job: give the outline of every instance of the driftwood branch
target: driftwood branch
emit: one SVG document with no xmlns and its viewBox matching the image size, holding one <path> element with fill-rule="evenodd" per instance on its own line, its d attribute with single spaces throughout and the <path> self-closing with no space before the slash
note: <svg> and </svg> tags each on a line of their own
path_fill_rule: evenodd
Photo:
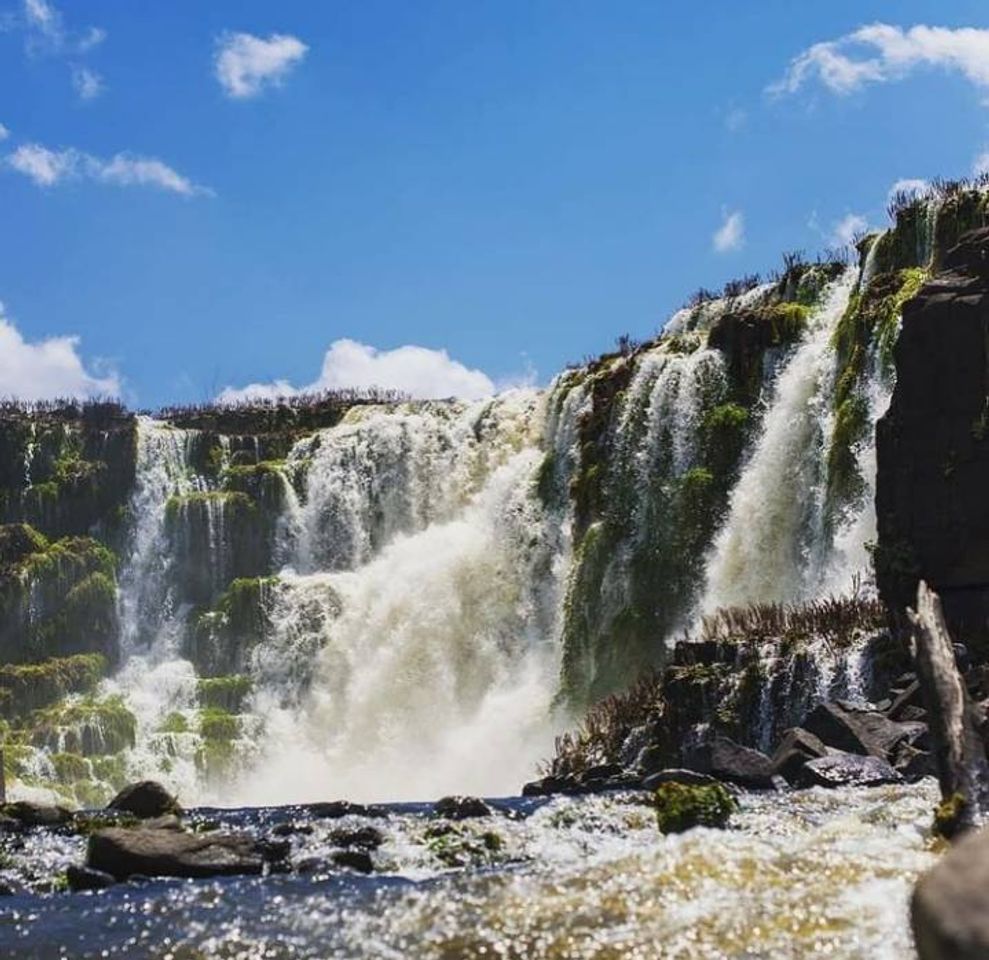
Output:
<svg viewBox="0 0 989 960">
<path fill-rule="evenodd" d="M 971 699 L 956 663 L 952 641 L 946 626 L 939 596 L 922 581 L 918 589 L 917 609 L 906 611 L 914 629 L 915 665 L 928 712 L 928 719 L 942 796 L 946 799 L 961 799 L 958 826 L 962 829 L 980 826 L 989 810 L 989 764 L 980 730 L 983 719 L 980 709 Z"/>
</svg>

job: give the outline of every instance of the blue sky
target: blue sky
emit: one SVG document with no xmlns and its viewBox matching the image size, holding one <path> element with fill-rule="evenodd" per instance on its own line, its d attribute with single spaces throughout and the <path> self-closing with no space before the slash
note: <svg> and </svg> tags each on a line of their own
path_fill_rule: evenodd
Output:
<svg viewBox="0 0 989 960">
<path fill-rule="evenodd" d="M 823 248 L 839 226 L 882 225 L 888 190 L 897 179 L 968 174 L 989 145 L 989 14 L 982 2 L 612 2 L 447 2 L 199 0 L 0 0 L 0 237 L 0 394 L 118 391 L 136 407 L 206 399 L 229 387 L 278 382 L 285 389 L 386 377 L 415 392 L 472 392 L 530 377 L 544 383 L 565 363 L 609 348 L 620 333 L 649 337 L 694 288 L 777 265 L 782 250 Z M 876 22 L 905 31 L 922 24 L 942 31 L 864 33 L 857 44 L 835 41 Z"/>
</svg>

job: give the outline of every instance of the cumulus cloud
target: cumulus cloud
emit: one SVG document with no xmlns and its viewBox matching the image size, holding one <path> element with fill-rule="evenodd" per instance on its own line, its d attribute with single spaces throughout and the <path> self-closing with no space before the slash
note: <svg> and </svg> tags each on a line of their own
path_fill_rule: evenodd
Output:
<svg viewBox="0 0 989 960">
<path fill-rule="evenodd" d="M 849 94 L 868 84 L 901 80 L 920 67 L 936 67 L 960 73 L 979 89 L 989 89 L 989 30 L 973 28 L 950 28 L 920 25 L 907 29 L 882 23 L 875 23 L 860 28 L 839 38 L 814 44 L 792 60 L 784 76 L 767 89 L 774 95 L 794 93 L 815 78 L 835 94 Z"/>
<path fill-rule="evenodd" d="M 21 24 L 25 34 L 25 43 L 28 53 L 33 54 L 45 53 L 50 54 L 83 54 L 87 53 L 102 43 L 107 35 L 102 28 L 92 27 L 78 33 L 70 30 L 66 27 L 63 15 L 49 0 L 23 0 Z"/>
<path fill-rule="evenodd" d="M 832 245 L 842 247 L 851 245 L 857 236 L 868 229 L 868 221 L 864 216 L 850 212 L 835 224 L 829 239 Z"/>
<path fill-rule="evenodd" d="M 728 131 L 734 133 L 739 131 L 746 125 L 748 118 L 747 111 L 742 108 L 736 107 L 729 110 L 724 118 L 724 125 Z"/>
<path fill-rule="evenodd" d="M 293 68 L 301 62 L 308 50 L 307 45 L 292 35 L 272 34 L 266 39 L 241 32 L 225 34 L 218 39 L 215 60 L 215 75 L 227 95 L 236 99 L 247 99 L 258 95 L 266 86 L 278 86 Z"/>
<path fill-rule="evenodd" d="M 730 211 L 725 210 L 722 223 L 712 236 L 712 244 L 715 251 L 722 253 L 738 250 L 744 245 L 744 218 L 741 211 Z"/>
<path fill-rule="evenodd" d="M 487 375 L 478 369 L 472 369 L 451 358 L 446 351 L 408 345 L 389 350 L 380 350 L 351 339 L 339 339 L 333 343 L 325 354 L 320 375 L 313 383 L 299 388 L 284 380 L 250 384 L 242 388 L 227 387 L 219 395 L 220 402 L 234 402 L 247 399 L 263 399 L 336 389 L 373 387 L 398 390 L 418 399 L 432 399 L 452 397 L 475 400 L 496 393 L 495 385 Z"/>
<path fill-rule="evenodd" d="M 26 176 L 39 186 L 52 187 L 66 180 L 84 179 L 122 186 L 148 186 L 185 196 L 211 193 L 208 189 L 197 185 L 158 159 L 143 157 L 125 152 L 119 153 L 107 160 L 70 148 L 53 150 L 38 144 L 24 144 L 6 156 L 6 164 L 12 169 Z"/>
<path fill-rule="evenodd" d="M 94 71 L 85 67 L 73 67 L 72 78 L 73 86 L 81 100 L 86 101 L 96 99 L 104 90 L 104 83 L 102 77 Z"/>
<path fill-rule="evenodd" d="M 33 342 L 27 342 L 13 323 L 6 316 L 0 303 L 0 397 L 32 401 L 62 397 L 76 397 L 80 398 L 118 396 L 120 392 L 119 376 L 111 372 L 104 376 L 87 369 L 78 351 L 80 339 L 74 336 L 61 336 Z"/>
</svg>

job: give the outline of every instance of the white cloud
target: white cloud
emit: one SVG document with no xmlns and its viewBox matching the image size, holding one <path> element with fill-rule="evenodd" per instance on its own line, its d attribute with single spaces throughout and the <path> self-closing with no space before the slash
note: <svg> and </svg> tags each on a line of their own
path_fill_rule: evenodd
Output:
<svg viewBox="0 0 989 960">
<path fill-rule="evenodd" d="M 87 101 L 97 98 L 104 90 L 104 83 L 102 77 L 97 73 L 89 68 L 77 66 L 72 69 L 72 82 L 78 96 L 83 100 Z"/>
<path fill-rule="evenodd" d="M 23 7 L 25 24 L 29 33 L 28 40 L 29 45 L 36 48 L 40 40 L 53 51 L 60 50 L 64 44 L 65 34 L 63 19 L 59 11 L 46 0 L 24 0 Z"/>
<path fill-rule="evenodd" d="M 907 194 L 915 196 L 923 196 L 929 191 L 930 187 L 929 182 L 923 179 L 913 178 L 901 178 L 893 183 L 889 190 L 887 200 L 889 202 L 893 200 L 898 194 Z"/>
<path fill-rule="evenodd" d="M 0 141 L 6 140 L 9 137 L 10 133 L 9 129 L 0 122 Z"/>
<path fill-rule="evenodd" d="M 868 221 L 863 215 L 849 213 L 834 225 L 831 235 L 829 239 L 831 244 L 838 247 L 843 247 L 851 245 L 857 236 L 868 229 Z"/>
<path fill-rule="evenodd" d="M 288 74 L 306 55 L 308 46 L 292 35 L 272 34 L 266 39 L 246 33 L 226 33 L 218 39 L 215 61 L 215 75 L 227 95 L 233 98 L 244 99 L 256 96 L 267 86 L 280 84 Z"/>
<path fill-rule="evenodd" d="M 53 186 L 61 180 L 72 175 L 78 165 L 79 154 L 74 150 L 53 151 L 36 144 L 25 144 L 7 156 L 7 162 L 10 167 L 28 177 L 39 186 Z"/>
<path fill-rule="evenodd" d="M 120 380 L 114 372 L 102 377 L 87 369 L 78 353 L 79 337 L 63 336 L 29 343 L 4 314 L 3 304 L 0 304 L 0 397 L 27 400 L 51 399 L 61 397 L 85 397 L 117 396 L 120 392 Z"/>
<path fill-rule="evenodd" d="M 285 380 L 251 384 L 242 388 L 227 387 L 219 395 L 220 402 L 234 402 L 247 399 L 263 399 L 336 389 L 373 387 L 398 390 L 418 399 L 457 397 L 464 399 L 477 399 L 494 394 L 497 390 L 491 379 L 482 371 L 469 368 L 450 357 L 446 351 L 408 345 L 389 350 L 381 350 L 350 339 L 340 339 L 332 343 L 324 358 L 321 373 L 315 382 L 298 389 Z"/>
<path fill-rule="evenodd" d="M 723 223 L 714 233 L 712 237 L 712 245 L 716 252 L 723 253 L 738 250 L 744 245 L 744 218 L 741 211 L 730 212 L 725 209 Z"/>
<path fill-rule="evenodd" d="M 986 149 L 977 156 L 973 162 L 973 166 L 972 170 L 973 176 L 979 176 L 985 174 L 989 174 L 989 149 Z"/>
<path fill-rule="evenodd" d="M 773 94 L 793 93 L 815 77 L 826 87 L 836 94 L 848 94 L 868 84 L 902 79 L 915 69 L 925 66 L 960 72 L 976 87 L 989 89 L 989 30 L 973 28 L 950 28 L 919 25 L 906 29 L 882 23 L 875 23 L 860 28 L 835 40 L 816 43 L 793 59 L 783 77 L 767 89 Z"/>
<path fill-rule="evenodd" d="M 212 193 L 208 189 L 197 185 L 158 159 L 138 156 L 123 152 L 105 160 L 72 148 L 53 150 L 37 144 L 24 144 L 7 156 L 6 162 L 9 167 L 26 176 L 39 186 L 52 187 L 65 180 L 82 179 L 123 186 L 149 186 L 186 196 Z"/>
</svg>

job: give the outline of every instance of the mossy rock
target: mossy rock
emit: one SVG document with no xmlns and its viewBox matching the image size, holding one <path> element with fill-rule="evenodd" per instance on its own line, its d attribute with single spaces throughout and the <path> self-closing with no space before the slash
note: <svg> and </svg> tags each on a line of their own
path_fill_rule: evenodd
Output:
<svg viewBox="0 0 989 960">
<path fill-rule="evenodd" d="M 732 814 L 737 808 L 737 803 L 733 795 L 722 784 L 691 785 L 669 782 L 661 784 L 654 794 L 654 800 L 659 830 L 664 834 L 680 833 L 696 827 L 722 828 L 726 826 Z"/>
<path fill-rule="evenodd" d="M 115 695 L 102 698 L 90 697 L 70 699 L 58 705 L 34 712 L 25 726 L 30 742 L 36 746 L 55 751 L 75 753 L 87 756 L 115 754 L 133 747 L 136 741 L 137 720 L 120 696 Z"/>
<path fill-rule="evenodd" d="M 100 654 L 81 654 L 63 658 L 55 658 L 32 664 L 8 664 L 0 666 L 0 714 L 8 718 L 23 716 L 33 711 L 51 704 L 71 693 L 92 693 L 106 672 L 108 664 L 106 658 Z"/>
<path fill-rule="evenodd" d="M 253 690 L 253 680 L 244 674 L 219 677 L 202 679 L 197 682 L 197 698 L 201 708 L 215 708 L 235 713 L 241 711 L 245 701 Z"/>
</svg>

